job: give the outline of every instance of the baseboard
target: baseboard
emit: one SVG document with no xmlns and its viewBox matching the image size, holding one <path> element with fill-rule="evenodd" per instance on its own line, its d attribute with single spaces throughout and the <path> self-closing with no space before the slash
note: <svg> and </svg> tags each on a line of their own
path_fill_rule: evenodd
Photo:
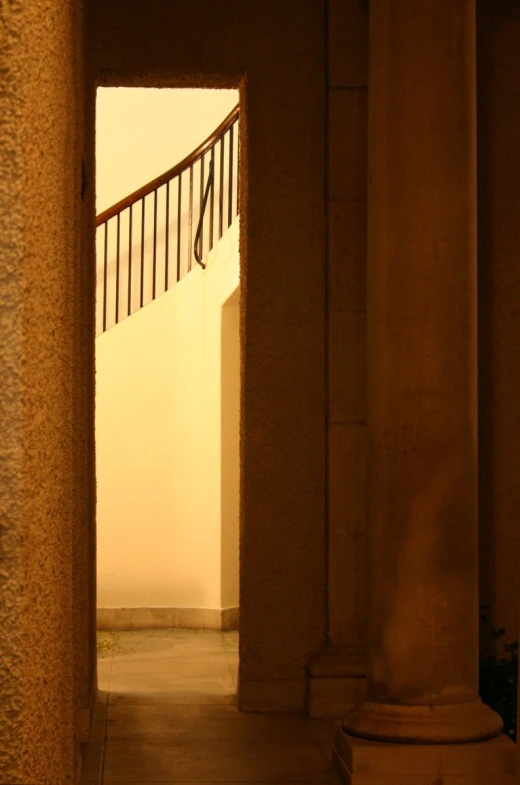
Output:
<svg viewBox="0 0 520 785">
<path fill-rule="evenodd" d="M 238 629 L 239 609 L 237 607 L 222 609 L 188 608 L 97 608 L 97 629 L 107 631 L 139 630 L 148 629 L 201 629 L 225 631 Z"/>
<path fill-rule="evenodd" d="M 268 680 L 239 680 L 238 698 L 239 710 L 244 711 L 264 712 L 271 711 L 303 712 L 305 704 L 305 680 L 304 678 L 285 680 L 280 679 Z"/>
<path fill-rule="evenodd" d="M 221 631 L 226 631 L 239 630 L 239 606 L 235 607 L 227 608 L 221 610 L 222 617 L 221 622 Z"/>
</svg>

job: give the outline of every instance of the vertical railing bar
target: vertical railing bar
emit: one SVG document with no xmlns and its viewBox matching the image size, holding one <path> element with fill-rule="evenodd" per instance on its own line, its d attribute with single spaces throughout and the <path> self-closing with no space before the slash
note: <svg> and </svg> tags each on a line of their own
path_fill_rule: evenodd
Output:
<svg viewBox="0 0 520 785">
<path fill-rule="evenodd" d="M 120 279 L 120 212 L 117 215 L 117 234 L 116 257 L 116 285 L 115 308 L 115 324 L 117 324 L 119 320 L 119 301 Z"/>
<path fill-rule="evenodd" d="M 103 303 L 103 332 L 106 331 L 106 323 L 107 301 L 107 280 L 108 272 L 107 268 L 108 264 L 108 220 L 105 223 L 104 250 L 104 280 Z"/>
<path fill-rule="evenodd" d="M 240 187 L 240 151 L 241 153 L 240 138 L 238 124 L 238 117 L 235 122 L 235 124 L 237 127 L 237 185 L 236 208 L 236 215 L 240 214 L 239 213 Z"/>
<path fill-rule="evenodd" d="M 220 177 L 219 200 L 219 240 L 222 236 L 223 232 L 223 200 L 224 192 L 223 188 L 224 180 L 224 141 L 225 135 L 223 135 L 220 141 Z"/>
<path fill-rule="evenodd" d="M 204 193 L 204 164 L 205 158 L 204 153 L 201 158 L 200 181 L 200 194 L 199 217 L 199 222 L 202 214 L 202 209 Z M 200 238 L 200 243 L 201 257 L 204 258 L 204 232 L 203 221 L 202 219 Z"/>
<path fill-rule="evenodd" d="M 203 256 L 213 249 L 217 233 L 215 209 L 218 209 L 218 237 L 221 238 L 224 230 L 224 190 L 226 143 L 225 136 L 229 134 L 228 149 L 229 153 L 227 193 L 227 228 L 240 211 L 241 194 L 240 183 L 240 167 L 239 120 L 237 116 L 225 133 L 213 143 L 209 150 L 200 156 L 200 180 L 199 239 L 198 252 Z M 205 186 L 204 180 L 206 155 L 210 152 L 210 170 L 214 171 L 216 160 L 216 146 L 219 142 L 220 158 L 219 164 L 220 172 L 218 196 L 214 193 L 215 184 L 211 186 L 207 250 L 204 243 L 204 222 L 207 218 L 202 213 L 202 204 L 204 200 Z M 166 210 L 164 286 L 166 292 L 170 285 L 170 258 L 173 251 L 170 240 L 171 180 L 166 182 Z M 116 213 L 117 225 L 116 254 L 115 305 L 115 324 L 120 321 L 121 277 L 121 213 Z M 107 330 L 108 314 L 108 271 L 109 217 L 104 223 L 103 320 L 103 331 Z M 192 269 L 193 250 L 192 246 L 194 210 L 194 169 L 196 162 L 190 164 L 189 187 L 188 242 L 188 271 Z M 177 230 L 177 243 L 176 278 L 180 280 L 183 251 L 182 240 L 182 171 L 178 176 Z M 154 191 L 153 263 L 152 298 L 157 297 L 158 206 L 158 187 Z M 133 215 L 133 205 L 129 205 L 128 250 L 128 315 L 132 313 Z M 142 204 L 141 225 L 141 248 L 140 307 L 144 307 L 145 263 L 146 195 L 140 200 Z M 237 176 L 236 193 L 233 177 L 235 171 Z M 235 128 L 237 137 L 235 150 Z"/>
<path fill-rule="evenodd" d="M 152 299 L 154 300 L 156 296 L 156 260 L 157 238 L 157 188 L 154 191 L 154 223 L 153 246 L 153 271 L 152 294 Z"/>
<path fill-rule="evenodd" d="M 142 210 L 141 233 L 141 268 L 140 291 L 140 307 L 142 308 L 144 304 L 144 268 L 145 226 L 145 201 L 146 197 L 143 197 L 141 201 L 142 201 Z"/>
<path fill-rule="evenodd" d="M 168 291 L 168 277 L 169 255 L 169 234 L 170 212 L 170 180 L 166 184 L 166 208 L 165 251 L 165 291 Z"/>
<path fill-rule="evenodd" d="M 129 250 L 128 273 L 128 317 L 131 313 L 131 291 L 132 277 L 131 273 L 132 267 L 132 227 L 133 205 L 130 205 L 129 210 Z"/>
<path fill-rule="evenodd" d="M 178 190 L 178 200 L 177 223 L 177 283 L 180 279 L 181 250 L 181 213 L 182 191 L 182 171 L 179 175 Z"/>
<path fill-rule="evenodd" d="M 233 179 L 232 181 L 233 173 L 233 124 L 229 130 L 230 143 L 229 160 L 229 177 L 228 188 L 229 192 L 228 201 L 228 227 L 232 224 L 232 207 L 233 185 Z"/>
<path fill-rule="evenodd" d="M 189 209 L 189 233 L 188 256 L 188 271 L 192 270 L 191 269 L 192 253 L 192 231 L 193 209 L 193 165 L 190 165 L 190 186 Z"/>
<path fill-rule="evenodd" d="M 214 219 L 214 180 L 212 182 L 210 202 L 210 217 L 209 240 L 209 247 L 208 251 L 211 251 L 213 247 Z M 216 146 L 212 145 L 211 150 L 211 169 L 212 177 L 214 178 L 214 169 L 215 147 Z"/>
</svg>

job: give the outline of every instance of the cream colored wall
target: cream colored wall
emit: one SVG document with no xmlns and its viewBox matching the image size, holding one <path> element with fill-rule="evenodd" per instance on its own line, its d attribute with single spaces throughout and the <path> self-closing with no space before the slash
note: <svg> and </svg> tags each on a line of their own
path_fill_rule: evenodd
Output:
<svg viewBox="0 0 520 785">
<path fill-rule="evenodd" d="M 221 599 L 223 607 L 233 607 L 238 605 L 239 591 L 239 473 L 240 385 L 240 344 L 239 323 L 240 289 L 236 288 L 222 308 L 221 327 L 221 528 L 222 571 L 221 576 Z"/>
<path fill-rule="evenodd" d="M 217 608 L 238 606 L 238 386 L 238 317 L 228 323 L 227 312 L 237 312 L 237 305 L 223 305 L 237 289 L 239 280 L 238 219 L 209 256 L 207 270 L 195 269 L 168 292 L 96 340 L 96 430 L 98 550 L 98 607 L 178 607 Z M 221 359 L 224 334 L 230 339 L 231 365 L 227 363 L 221 380 Z M 223 445 L 226 451 L 226 474 L 224 486 L 220 468 Z M 232 428 L 221 438 L 222 426 L 230 421 Z"/>
<path fill-rule="evenodd" d="M 238 103 L 238 90 L 126 88 L 99 88 L 97 94 L 96 147 L 97 163 L 96 194 L 98 214 L 180 162 L 212 133 Z M 157 295 L 165 291 L 166 226 L 169 226 L 169 285 L 177 274 L 177 242 L 180 242 L 180 278 L 194 265 L 193 242 L 200 211 L 202 173 L 207 180 L 209 158 L 206 156 L 204 173 L 199 160 L 192 165 L 192 184 L 187 170 L 182 177 L 181 202 L 178 206 L 178 178 L 171 182 L 168 221 L 166 220 L 167 198 L 165 185 L 157 191 L 157 206 L 153 193 L 145 199 L 143 303 L 147 304 L 153 297 L 153 280 L 152 269 L 156 269 Z M 103 332 L 105 241 L 107 255 L 106 328 L 116 324 L 116 295 L 119 303 L 118 321 L 139 309 L 141 297 L 142 204 L 141 200 L 132 209 L 132 263 L 129 288 L 129 247 L 130 221 L 128 209 L 120 215 L 120 252 L 117 266 L 117 219 L 110 220 L 106 239 L 104 226 L 97 230 L 97 247 L 96 336 Z M 229 173 L 229 138 L 224 144 L 223 189 L 227 201 Z M 235 142 L 233 150 L 233 201 L 236 206 L 238 164 L 238 146 Z M 219 172 L 221 147 L 217 145 L 215 152 L 215 170 Z M 206 243 L 208 236 L 209 206 L 206 212 Z M 218 205 L 215 201 L 214 216 L 218 221 Z M 154 245 L 156 249 L 156 265 L 152 262 Z M 154 229 L 155 206 L 157 210 L 157 225 Z M 178 208 L 180 212 L 180 231 L 177 218 Z M 216 195 L 221 181 L 217 177 Z"/>
<path fill-rule="evenodd" d="M 97 89 L 96 124 L 96 208 L 99 213 L 175 165 L 207 138 L 226 116 L 238 103 L 238 90 L 224 90 L 131 88 L 101 88 Z"/>
</svg>

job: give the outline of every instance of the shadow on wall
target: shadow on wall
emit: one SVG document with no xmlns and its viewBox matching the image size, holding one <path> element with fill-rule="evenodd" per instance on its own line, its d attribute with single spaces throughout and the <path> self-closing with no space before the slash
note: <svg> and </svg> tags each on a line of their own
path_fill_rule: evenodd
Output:
<svg viewBox="0 0 520 785">
<path fill-rule="evenodd" d="M 195 269 L 165 294 L 96 339 L 96 425 L 98 553 L 98 608 L 105 610 L 137 608 L 181 613 L 195 608 L 202 619 L 238 605 L 239 348 L 238 321 L 238 294 L 239 272 L 238 243 L 238 220 L 209 254 L 207 270 Z"/>
<path fill-rule="evenodd" d="M 221 320 L 221 551 L 222 555 L 221 588 L 222 608 L 239 606 L 239 533 L 240 413 L 240 341 L 239 322 L 240 290 L 238 286 L 223 304 Z"/>
</svg>

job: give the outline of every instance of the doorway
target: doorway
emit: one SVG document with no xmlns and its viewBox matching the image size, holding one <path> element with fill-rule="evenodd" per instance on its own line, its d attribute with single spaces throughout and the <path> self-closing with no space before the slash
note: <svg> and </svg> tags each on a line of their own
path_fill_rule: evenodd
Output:
<svg viewBox="0 0 520 785">
<path fill-rule="evenodd" d="M 97 507 L 97 628 L 103 632 L 194 629 L 232 632 L 238 628 L 238 556 L 240 348 L 238 334 L 239 277 L 238 144 L 238 91 L 134 88 L 98 88 L 96 138 L 97 177 L 96 440 Z M 110 649 L 110 635 L 100 639 Z"/>
</svg>

